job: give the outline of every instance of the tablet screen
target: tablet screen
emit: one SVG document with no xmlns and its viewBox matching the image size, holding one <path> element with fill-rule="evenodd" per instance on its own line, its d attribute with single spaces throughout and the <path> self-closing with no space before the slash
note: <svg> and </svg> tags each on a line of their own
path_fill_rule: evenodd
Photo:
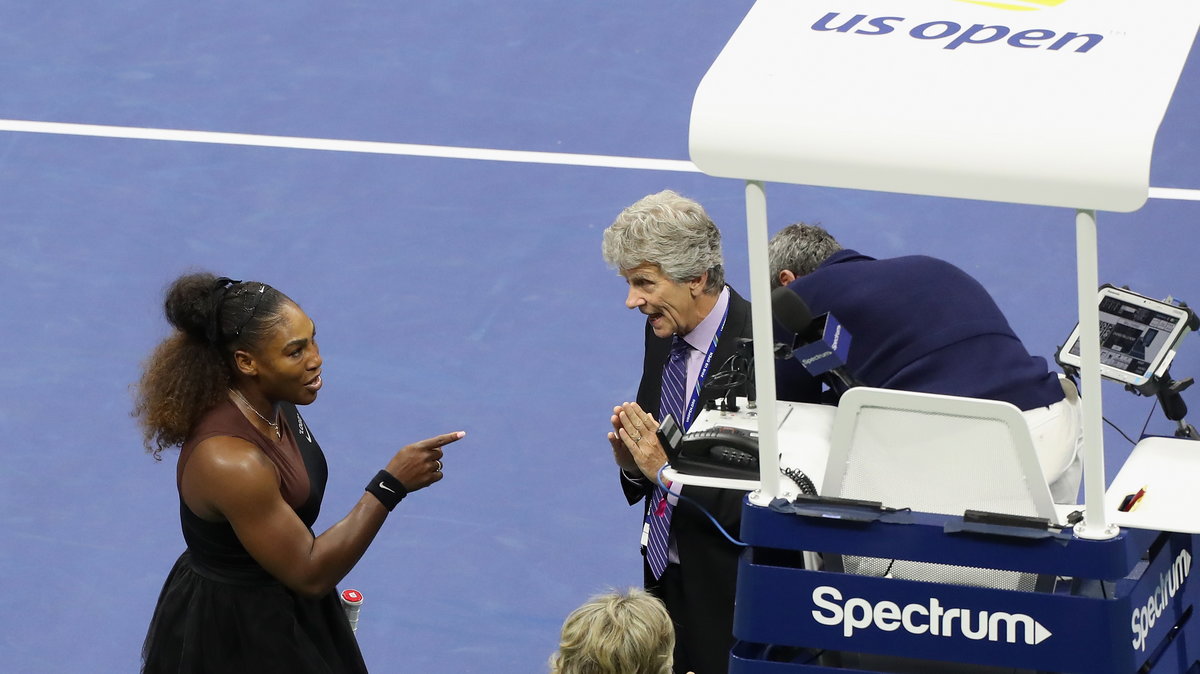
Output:
<svg viewBox="0 0 1200 674">
<path fill-rule="evenodd" d="M 1100 318 L 1100 362 L 1103 366 L 1142 377 L 1153 369 L 1171 346 L 1180 318 L 1111 296 L 1103 296 L 1099 304 Z M 1068 353 L 1079 358 L 1079 340 L 1075 339 Z"/>
</svg>

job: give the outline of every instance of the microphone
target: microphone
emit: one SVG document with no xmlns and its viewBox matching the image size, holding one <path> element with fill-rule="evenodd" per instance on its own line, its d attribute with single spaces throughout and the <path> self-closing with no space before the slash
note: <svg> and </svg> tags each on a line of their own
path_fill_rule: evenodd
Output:
<svg viewBox="0 0 1200 674">
<path fill-rule="evenodd" d="M 775 319 L 781 326 L 793 334 L 793 336 L 805 334 L 810 330 L 813 322 L 813 317 L 809 308 L 802 298 L 796 292 L 785 286 L 781 286 L 774 289 L 771 294 L 772 312 Z M 790 348 L 783 358 L 791 357 Z"/>
<path fill-rule="evenodd" d="M 845 367 L 851 341 L 851 335 L 830 312 L 814 318 L 809 307 L 797 293 L 785 285 L 772 291 L 772 310 L 780 324 L 795 335 L 790 355 L 798 360 L 809 375 L 822 379 L 839 395 L 850 388 L 863 385 Z"/>
</svg>

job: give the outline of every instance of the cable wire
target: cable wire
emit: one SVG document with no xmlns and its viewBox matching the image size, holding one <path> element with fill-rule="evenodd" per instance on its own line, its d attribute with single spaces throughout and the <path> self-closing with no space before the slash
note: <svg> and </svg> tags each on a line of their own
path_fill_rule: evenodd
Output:
<svg viewBox="0 0 1200 674">
<path fill-rule="evenodd" d="M 679 493 L 671 492 L 669 487 L 663 481 L 662 474 L 668 464 L 664 464 L 659 470 L 657 476 L 657 484 L 669 494 L 673 494 L 679 499 L 689 503 L 695 507 L 708 518 L 722 535 L 734 545 L 741 547 L 749 547 L 747 543 L 742 542 L 735 539 L 725 530 L 712 514 L 696 501 Z"/>
</svg>

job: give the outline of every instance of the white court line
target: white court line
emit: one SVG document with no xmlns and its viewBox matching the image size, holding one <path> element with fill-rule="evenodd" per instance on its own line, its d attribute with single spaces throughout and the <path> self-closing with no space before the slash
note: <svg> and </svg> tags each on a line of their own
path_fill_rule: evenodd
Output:
<svg viewBox="0 0 1200 674">
<path fill-rule="evenodd" d="M 364 153 L 565 165 L 691 172 L 700 173 L 699 169 L 690 161 L 562 153 L 504 150 L 365 141 L 149 128 L 79 124 L 0 119 L 0 131 L 6 131 L 129 139 L 170 141 Z"/>
<path fill-rule="evenodd" d="M 505 150 L 381 142 L 199 131 L 0 119 L 0 131 L 99 137 L 251 146 L 461 159 L 685 172 L 701 173 L 691 161 L 598 155 Z M 1200 189 L 1166 188 L 1149 187 L 1149 198 L 1200 201 Z"/>
<path fill-rule="evenodd" d="M 1149 197 L 1156 199 L 1168 199 L 1183 200 L 1200 201 L 1200 189 L 1167 188 L 1149 187 Z"/>
</svg>

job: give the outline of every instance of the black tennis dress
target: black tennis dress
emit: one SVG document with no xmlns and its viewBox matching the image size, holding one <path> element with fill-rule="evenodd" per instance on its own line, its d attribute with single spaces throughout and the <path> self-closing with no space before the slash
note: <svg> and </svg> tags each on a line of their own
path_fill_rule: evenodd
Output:
<svg viewBox="0 0 1200 674">
<path fill-rule="evenodd" d="M 234 674 L 249 673 L 326 674 L 361 673 L 368 671 L 335 590 L 319 598 L 301 597 L 276 580 L 249 555 L 227 522 L 208 522 L 194 515 L 180 498 L 181 527 L 188 547 L 171 570 L 157 604 L 143 649 L 143 672 L 147 674 Z M 205 439 L 217 436 L 239 437 L 256 445 L 277 465 L 281 478 L 281 493 L 310 531 L 318 516 L 327 478 L 327 465 L 321 449 L 293 405 L 283 404 L 284 428 L 279 443 L 259 432 L 232 402 L 226 400 L 205 414 L 181 450 L 177 474 L 181 475 L 193 448 Z"/>
</svg>

